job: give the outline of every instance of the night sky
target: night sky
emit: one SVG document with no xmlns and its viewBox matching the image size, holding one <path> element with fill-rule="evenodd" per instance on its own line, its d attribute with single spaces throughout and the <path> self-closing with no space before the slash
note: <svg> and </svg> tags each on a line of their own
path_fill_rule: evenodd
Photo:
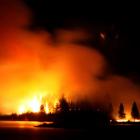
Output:
<svg viewBox="0 0 140 140">
<path fill-rule="evenodd" d="M 96 4 L 95 2 L 91 3 L 71 3 L 65 2 L 64 5 L 55 3 L 51 4 L 43 0 L 23 0 L 31 10 L 33 14 L 32 20 L 32 24 L 28 28 L 34 31 L 40 29 L 51 32 L 53 38 L 55 38 L 55 30 L 60 28 L 65 29 L 69 28 L 82 27 L 89 30 L 93 37 L 89 39 L 86 43 L 90 43 L 92 47 L 102 52 L 102 53 L 106 58 L 110 64 L 110 68 L 113 73 L 122 75 L 131 78 L 135 81 L 139 81 L 140 71 L 139 62 L 140 58 L 139 37 L 138 39 L 139 34 L 138 31 L 139 25 L 138 21 L 139 19 L 139 15 L 137 9 L 131 5 L 119 3 L 115 3 L 105 4 L 104 3 Z M 99 38 L 101 32 L 105 33 L 107 39 L 102 44 Z M 134 8 L 136 10 L 131 10 Z"/>
</svg>

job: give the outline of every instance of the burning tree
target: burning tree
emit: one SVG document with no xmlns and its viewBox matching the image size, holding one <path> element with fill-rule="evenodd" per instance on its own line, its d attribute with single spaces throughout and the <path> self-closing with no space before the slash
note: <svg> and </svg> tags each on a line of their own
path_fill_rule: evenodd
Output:
<svg viewBox="0 0 140 140">
<path fill-rule="evenodd" d="M 118 112 L 119 116 L 120 119 L 124 119 L 125 117 L 124 107 L 123 103 L 120 103 L 119 110 Z"/>
<path fill-rule="evenodd" d="M 131 115 L 134 119 L 134 120 L 139 118 L 139 112 L 136 102 L 133 102 L 131 111 Z"/>
<path fill-rule="evenodd" d="M 43 104 L 40 106 L 40 111 L 41 113 L 45 113 L 45 108 Z"/>
</svg>

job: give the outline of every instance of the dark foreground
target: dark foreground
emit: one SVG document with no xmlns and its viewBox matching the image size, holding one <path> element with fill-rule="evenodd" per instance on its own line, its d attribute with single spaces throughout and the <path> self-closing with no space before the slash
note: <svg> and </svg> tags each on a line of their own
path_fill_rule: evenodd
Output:
<svg viewBox="0 0 140 140">
<path fill-rule="evenodd" d="M 126 129 L 122 128 L 104 129 L 82 130 L 76 130 L 68 129 L 70 130 L 65 129 L 53 128 L 49 128 L 41 129 L 43 128 L 38 129 L 20 128 L 16 128 L 10 129 L 12 128 L 7 128 L 1 129 L 0 127 L 0 139 L 6 140 L 5 139 L 11 140 L 9 139 L 16 140 L 53 140 L 71 140 L 90 139 L 109 139 L 107 138 L 114 139 L 118 138 L 117 139 L 130 137 L 130 136 L 134 138 L 132 139 L 139 137 L 139 135 L 140 129 Z"/>
<path fill-rule="evenodd" d="M 19 140 L 61 140 L 77 140 L 86 139 L 84 140 L 93 139 L 122 139 L 122 138 L 126 139 L 127 137 L 131 137 L 134 139 L 138 137 L 139 137 L 140 127 L 139 125 L 114 125 L 107 128 L 96 128 L 96 130 L 93 126 L 94 129 L 90 128 L 91 129 L 69 129 L 59 128 L 35 127 L 31 125 L 24 124 L 11 127 L 13 126 L 9 125 L 11 126 L 5 126 L 0 124 L 0 139 L 5 140 L 5 139 L 12 140 L 10 139 Z"/>
</svg>

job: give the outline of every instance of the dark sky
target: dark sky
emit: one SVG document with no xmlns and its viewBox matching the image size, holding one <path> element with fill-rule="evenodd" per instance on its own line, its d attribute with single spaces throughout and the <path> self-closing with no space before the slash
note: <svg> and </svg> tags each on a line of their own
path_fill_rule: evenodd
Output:
<svg viewBox="0 0 140 140">
<path fill-rule="evenodd" d="M 89 41 L 90 43 L 105 55 L 108 61 L 113 72 L 119 74 L 131 77 L 131 78 L 139 81 L 140 72 L 139 61 L 140 59 L 139 34 L 138 30 L 139 26 L 139 13 L 136 8 L 131 3 L 130 5 L 126 4 L 112 2 L 111 4 L 103 3 L 95 4 L 95 2 L 89 3 L 88 2 L 84 3 L 70 3 L 66 2 L 58 5 L 57 3 L 50 4 L 45 0 L 24 0 L 27 5 L 31 10 L 33 14 L 32 23 L 29 28 L 33 30 L 42 29 L 48 31 L 53 34 L 56 29 L 61 28 L 73 28 L 79 26 L 84 28 L 88 28 L 93 35 L 96 35 L 96 40 L 95 38 Z M 100 43 L 99 35 L 101 31 L 106 34 L 106 39 L 104 44 Z"/>
</svg>

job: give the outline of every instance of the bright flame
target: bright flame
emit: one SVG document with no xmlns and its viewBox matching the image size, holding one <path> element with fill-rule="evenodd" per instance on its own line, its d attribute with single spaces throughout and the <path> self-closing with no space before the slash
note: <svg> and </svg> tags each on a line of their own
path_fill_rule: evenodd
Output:
<svg viewBox="0 0 140 140">
<path fill-rule="evenodd" d="M 118 119 L 115 121 L 120 122 L 128 122 L 130 120 L 124 119 Z"/>
<path fill-rule="evenodd" d="M 116 116 L 116 121 L 119 122 L 129 122 L 127 121 L 132 122 L 140 122 L 140 119 L 134 119 L 132 118 L 130 113 L 127 112 L 125 118 L 121 119 L 117 117 Z"/>
<path fill-rule="evenodd" d="M 140 119 L 136 119 L 134 120 L 132 121 L 134 122 L 140 122 Z"/>
<path fill-rule="evenodd" d="M 41 105 L 44 105 L 44 110 L 46 114 L 51 113 L 55 112 L 54 111 L 54 107 L 55 108 L 58 101 L 59 100 L 54 99 L 56 100 L 51 101 L 51 103 L 48 103 L 48 101 L 43 102 L 42 98 L 44 97 L 42 96 L 40 96 L 40 98 L 36 96 L 34 96 L 34 98 L 30 100 L 26 101 L 25 100 L 23 104 L 19 106 L 18 113 L 18 114 L 22 114 L 28 112 L 30 112 L 37 113 L 41 111 L 40 109 Z"/>
<path fill-rule="evenodd" d="M 20 106 L 19 109 L 18 114 L 22 114 L 25 113 L 25 107 L 24 106 Z"/>
<path fill-rule="evenodd" d="M 50 111 L 48 104 L 46 104 L 45 109 L 45 111 L 47 114 L 51 112 Z"/>
<path fill-rule="evenodd" d="M 140 122 L 140 119 L 133 119 L 127 120 L 129 119 L 118 119 L 115 121 L 120 122 L 129 122 L 127 121 L 132 122 Z"/>
<path fill-rule="evenodd" d="M 40 110 L 40 105 L 41 105 L 39 101 L 36 96 L 34 98 L 29 104 L 30 107 L 32 112 L 39 112 Z"/>
</svg>

